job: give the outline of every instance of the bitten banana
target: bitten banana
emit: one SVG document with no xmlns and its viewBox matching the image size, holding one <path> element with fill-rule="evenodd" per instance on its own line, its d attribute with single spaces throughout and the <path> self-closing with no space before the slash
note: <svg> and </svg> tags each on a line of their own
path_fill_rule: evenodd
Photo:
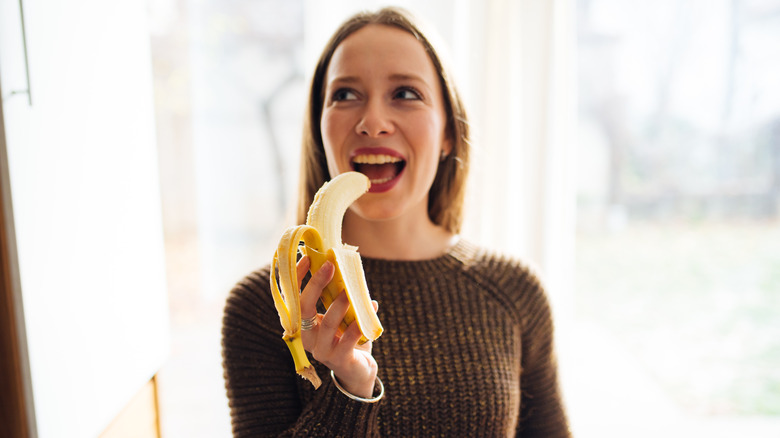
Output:
<svg viewBox="0 0 780 438">
<path fill-rule="evenodd" d="M 325 183 L 317 192 L 308 211 L 306 224 L 288 228 L 283 234 L 273 259 L 272 272 L 270 283 L 275 305 L 284 331 L 283 338 L 291 352 L 297 373 L 308 380 L 317 388 L 322 383 L 308 359 L 301 340 L 301 322 L 300 295 L 296 264 L 300 241 L 304 243 L 300 251 L 310 258 L 312 274 L 316 273 L 326 261 L 330 260 L 336 269 L 333 278 L 322 292 L 321 300 L 326 310 L 342 291 L 346 291 L 350 304 L 349 309 L 341 324 L 342 330 L 346 330 L 349 324 L 356 320 L 362 334 L 360 344 L 378 338 L 384 330 L 374 310 L 366 283 L 361 259 L 356 247 L 342 243 L 341 234 L 343 217 L 349 206 L 370 188 L 370 180 L 360 172 L 346 172 Z"/>
</svg>

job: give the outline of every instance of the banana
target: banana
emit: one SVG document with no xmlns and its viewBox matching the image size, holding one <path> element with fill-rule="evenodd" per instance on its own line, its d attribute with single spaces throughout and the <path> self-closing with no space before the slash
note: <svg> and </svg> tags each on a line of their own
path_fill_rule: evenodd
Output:
<svg viewBox="0 0 780 438">
<path fill-rule="evenodd" d="M 384 330 L 374 310 L 366 283 L 361 259 L 356 247 L 342 243 L 341 236 L 343 216 L 350 205 L 370 188 L 370 180 L 360 172 L 345 172 L 325 183 L 317 192 L 308 211 L 306 224 L 288 228 L 283 234 L 273 258 L 270 283 L 275 306 L 284 330 L 283 339 L 290 350 L 294 360 L 296 372 L 318 388 L 322 382 L 308 359 L 301 340 L 301 324 L 300 293 L 296 265 L 300 241 L 305 244 L 299 250 L 310 258 L 312 274 L 316 273 L 326 261 L 331 261 L 335 268 L 333 279 L 324 289 L 320 298 L 326 310 L 342 291 L 346 291 L 350 304 L 349 310 L 341 323 L 341 329 L 345 330 L 355 320 L 362 332 L 360 344 L 377 339 Z"/>
</svg>

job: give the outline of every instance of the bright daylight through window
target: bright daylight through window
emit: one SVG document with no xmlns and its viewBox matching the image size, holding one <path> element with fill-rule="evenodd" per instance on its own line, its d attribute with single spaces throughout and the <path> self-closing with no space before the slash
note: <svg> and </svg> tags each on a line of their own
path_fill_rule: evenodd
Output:
<svg viewBox="0 0 780 438">
<path fill-rule="evenodd" d="M 576 316 L 594 339 L 603 339 L 636 368 L 635 388 L 651 386 L 658 392 L 658 410 L 702 422 L 716 418 L 780 418 L 780 257 L 780 9 L 778 1 L 657 1 L 579 0 L 578 9 L 579 104 L 580 108 Z"/>
<path fill-rule="evenodd" d="M 512 250 L 555 274 L 545 280 L 556 310 L 564 391 L 576 437 L 776 437 L 780 425 L 780 0 L 456 0 L 394 1 L 422 8 L 451 45 L 456 74 L 470 113 L 476 149 L 471 178 L 475 182 L 474 239 Z M 294 207 L 302 122 L 310 72 L 333 27 L 354 9 L 375 7 L 378 1 L 156 1 L 151 3 L 157 122 L 171 315 L 172 354 L 159 376 L 163 436 L 200 437 L 229 436 L 230 423 L 220 351 L 221 318 L 226 293 L 243 276 L 269 261 Z M 577 173 L 576 279 L 571 281 L 574 224 L 568 160 L 575 162 Z M 573 126 L 575 97 L 579 105 L 579 129 Z"/>
</svg>

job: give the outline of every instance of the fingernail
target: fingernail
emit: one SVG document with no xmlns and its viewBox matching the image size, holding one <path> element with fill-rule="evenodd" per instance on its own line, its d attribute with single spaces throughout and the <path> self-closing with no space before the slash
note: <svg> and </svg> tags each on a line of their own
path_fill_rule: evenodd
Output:
<svg viewBox="0 0 780 438">
<path fill-rule="evenodd" d="M 326 269 L 325 273 L 326 272 L 328 272 L 328 273 L 334 270 L 334 266 L 332 262 L 328 261 L 327 261 L 322 265 L 322 269 Z"/>
</svg>

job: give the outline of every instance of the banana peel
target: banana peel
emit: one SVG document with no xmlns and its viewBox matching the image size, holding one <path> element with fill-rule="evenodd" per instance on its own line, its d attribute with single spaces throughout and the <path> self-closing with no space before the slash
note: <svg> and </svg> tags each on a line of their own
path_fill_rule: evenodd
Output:
<svg viewBox="0 0 780 438">
<path fill-rule="evenodd" d="M 301 338 L 301 322 L 300 293 L 296 265 L 299 251 L 310 258 L 310 269 L 313 275 L 329 260 L 335 267 L 333 279 L 323 290 L 320 299 L 327 310 L 342 291 L 346 292 L 350 305 L 347 313 L 341 323 L 341 329 L 346 330 L 349 325 L 356 321 L 361 331 L 360 343 L 372 341 L 382 335 L 383 328 L 373 307 L 357 247 L 344 244 L 341 239 L 342 218 L 349 206 L 370 188 L 370 180 L 360 172 L 346 172 L 325 183 L 317 192 L 308 211 L 306 224 L 288 228 L 282 235 L 273 259 L 270 283 L 275 306 L 284 330 L 283 338 L 292 355 L 297 373 L 318 388 L 322 383 L 306 355 Z"/>
</svg>

